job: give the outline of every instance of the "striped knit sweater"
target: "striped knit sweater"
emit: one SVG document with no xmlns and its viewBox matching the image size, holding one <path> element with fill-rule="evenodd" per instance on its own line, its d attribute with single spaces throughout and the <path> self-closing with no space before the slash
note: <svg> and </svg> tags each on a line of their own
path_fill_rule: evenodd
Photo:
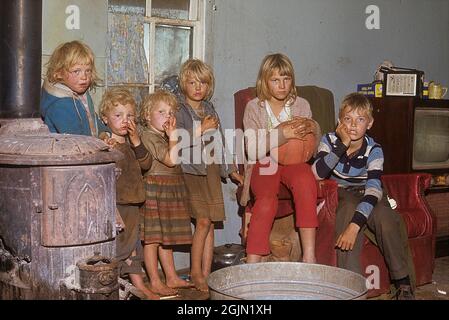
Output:
<svg viewBox="0 0 449 320">
<path fill-rule="evenodd" d="M 365 135 L 361 148 L 354 154 L 350 157 L 346 154 L 347 148 L 336 135 L 335 133 L 329 133 L 322 137 L 314 163 L 312 168 L 315 175 L 319 180 L 329 178 L 335 180 L 339 186 L 344 188 L 357 187 L 364 188 L 364 195 L 357 207 L 352 221 L 362 227 L 366 222 L 374 207 L 382 198 L 383 194 L 381 180 L 380 180 L 383 170 L 383 166 L 384 158 L 381 146 L 374 141 L 371 137 Z"/>
</svg>

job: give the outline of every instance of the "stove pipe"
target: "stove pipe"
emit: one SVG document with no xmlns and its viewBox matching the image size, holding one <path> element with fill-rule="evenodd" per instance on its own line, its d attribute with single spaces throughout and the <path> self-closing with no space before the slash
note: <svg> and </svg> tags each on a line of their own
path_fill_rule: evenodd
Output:
<svg viewBox="0 0 449 320">
<path fill-rule="evenodd" d="M 42 0 L 1 0 L 2 12 L 2 17 L 0 21 L 0 118 L 40 118 L 39 105 L 40 99 L 41 77 L 42 33 Z"/>
</svg>

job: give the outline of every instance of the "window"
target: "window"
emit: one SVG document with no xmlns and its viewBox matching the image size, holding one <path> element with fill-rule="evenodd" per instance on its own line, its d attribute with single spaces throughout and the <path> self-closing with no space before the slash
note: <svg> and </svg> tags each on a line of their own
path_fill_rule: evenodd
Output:
<svg viewBox="0 0 449 320">
<path fill-rule="evenodd" d="M 181 64 L 186 60 L 193 57 L 204 59 L 204 0 L 108 0 L 108 30 L 106 87 L 124 86 L 131 90 L 139 103 L 146 94 L 155 90 L 166 77 L 178 74 Z"/>
</svg>

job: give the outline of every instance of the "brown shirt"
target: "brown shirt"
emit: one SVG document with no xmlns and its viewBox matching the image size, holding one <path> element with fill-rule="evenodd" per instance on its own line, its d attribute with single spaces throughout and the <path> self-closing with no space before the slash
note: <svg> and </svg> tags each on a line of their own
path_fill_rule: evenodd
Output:
<svg viewBox="0 0 449 320">
<path fill-rule="evenodd" d="M 178 165 L 171 167 L 166 166 L 163 162 L 168 152 L 168 137 L 164 134 L 157 132 L 151 128 L 144 128 L 141 137 L 142 142 L 151 154 L 153 159 L 150 169 L 145 173 L 145 176 L 150 175 L 177 175 L 182 174 L 182 168 Z"/>
<path fill-rule="evenodd" d="M 117 168 L 121 169 L 121 173 L 116 184 L 116 200 L 117 204 L 139 204 L 145 202 L 145 195 L 144 184 L 141 169 L 145 169 L 145 166 L 149 167 L 149 163 L 152 159 L 147 156 L 147 162 L 137 160 L 136 155 L 130 144 L 126 142 L 121 144 L 117 144 L 115 148 L 124 154 L 124 159 L 117 162 L 116 164 Z"/>
</svg>

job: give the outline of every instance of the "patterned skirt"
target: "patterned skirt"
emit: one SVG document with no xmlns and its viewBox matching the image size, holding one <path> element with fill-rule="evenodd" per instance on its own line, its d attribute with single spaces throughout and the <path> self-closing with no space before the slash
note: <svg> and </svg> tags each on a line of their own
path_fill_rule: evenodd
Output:
<svg viewBox="0 0 449 320">
<path fill-rule="evenodd" d="M 140 230 L 141 236 L 141 240 L 146 244 L 155 243 L 159 243 L 163 245 L 172 245 L 191 244 L 192 240 L 192 233 L 190 216 L 191 212 L 183 176 L 182 175 L 164 176 L 152 176 L 150 175 L 145 178 L 145 186 L 146 200 L 141 209 L 141 226 Z"/>
</svg>

